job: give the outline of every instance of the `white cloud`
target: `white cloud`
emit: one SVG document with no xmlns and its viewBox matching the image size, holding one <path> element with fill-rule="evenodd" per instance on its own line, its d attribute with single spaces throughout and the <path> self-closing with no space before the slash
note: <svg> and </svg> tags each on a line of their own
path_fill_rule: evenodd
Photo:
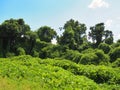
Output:
<svg viewBox="0 0 120 90">
<path fill-rule="evenodd" d="M 105 2 L 105 0 L 92 0 L 91 4 L 87 7 L 94 9 L 95 8 L 99 8 L 103 7 L 108 8 L 109 7 L 109 3 Z"/>
<path fill-rule="evenodd" d="M 52 39 L 51 42 L 52 44 L 56 45 L 57 44 L 57 40 L 56 39 Z"/>
<path fill-rule="evenodd" d="M 106 21 L 105 24 L 106 27 L 110 27 L 113 21 L 113 20 L 110 19 Z"/>
</svg>

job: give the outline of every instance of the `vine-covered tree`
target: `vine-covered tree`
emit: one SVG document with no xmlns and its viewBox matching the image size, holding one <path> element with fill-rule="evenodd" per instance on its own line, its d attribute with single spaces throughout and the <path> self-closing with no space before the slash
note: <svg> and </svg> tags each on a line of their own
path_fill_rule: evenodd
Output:
<svg viewBox="0 0 120 90">
<path fill-rule="evenodd" d="M 104 39 L 105 43 L 110 44 L 114 43 L 113 42 L 113 35 L 112 31 L 106 30 L 105 32 L 104 30 L 105 40 Z"/>
<path fill-rule="evenodd" d="M 50 42 L 51 42 L 52 39 L 56 37 L 57 34 L 55 30 L 50 27 L 46 26 L 42 26 L 44 27 L 40 27 L 37 32 L 37 33 L 41 41 Z"/>
<path fill-rule="evenodd" d="M 90 27 L 91 32 L 90 30 L 89 35 L 89 37 L 93 39 L 91 40 L 95 43 L 96 47 L 101 43 L 104 41 L 106 42 L 104 43 L 111 44 L 113 43 L 113 36 L 112 31 L 106 30 L 105 29 L 104 23 L 99 23 L 94 26 Z"/>
<path fill-rule="evenodd" d="M 6 56 L 5 52 L 6 54 L 9 50 L 9 52 L 14 51 L 15 47 L 14 49 L 16 42 L 17 44 L 17 39 L 20 38 L 21 38 L 21 36 L 25 34 L 25 32 L 30 30 L 29 26 L 25 24 L 23 19 L 17 19 L 19 20 L 13 19 L 9 19 L 11 20 L 5 20 L 0 26 L 0 37 L 1 41 L 0 39 L 1 47 L 2 51 L 1 49 L 3 55 L 1 56 L 6 57 Z"/>
<path fill-rule="evenodd" d="M 66 31 L 64 31 L 62 36 L 60 37 L 58 42 L 62 45 L 66 45 L 65 44 L 69 46 L 69 48 L 73 49 L 77 49 L 79 46 L 79 45 L 83 44 L 83 40 L 84 42 L 83 38 L 84 40 L 86 32 L 86 28 L 85 24 L 82 24 L 77 21 L 76 21 L 72 19 L 68 21 L 67 21 L 64 26 L 64 30 Z"/>
<path fill-rule="evenodd" d="M 104 27 L 105 29 L 104 23 L 98 23 L 100 24 L 96 24 L 95 26 L 90 27 L 91 32 L 90 30 L 89 35 L 89 37 L 91 37 L 93 42 L 97 43 L 96 44 L 97 47 L 102 41 L 102 39 L 104 32 Z"/>
</svg>

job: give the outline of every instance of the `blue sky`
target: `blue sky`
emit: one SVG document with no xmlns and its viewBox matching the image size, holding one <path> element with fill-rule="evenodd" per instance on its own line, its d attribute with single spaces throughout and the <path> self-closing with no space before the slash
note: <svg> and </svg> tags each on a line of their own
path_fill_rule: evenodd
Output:
<svg viewBox="0 0 120 90">
<path fill-rule="evenodd" d="M 4 20 L 12 18 L 18 19 L 19 18 L 23 18 L 28 25 L 30 25 L 30 26 L 32 30 L 36 30 L 40 27 L 46 25 L 47 25 L 53 28 L 59 33 L 60 33 L 59 28 L 63 26 L 65 22 L 72 18 L 73 19 L 77 20 L 81 23 L 85 23 L 89 31 L 89 27 L 101 22 L 104 22 L 106 26 L 106 29 L 111 30 L 112 30 L 114 34 L 115 40 L 120 39 L 120 4 L 120 0 L 0 0 L 0 22 L 1 24 Z"/>
</svg>

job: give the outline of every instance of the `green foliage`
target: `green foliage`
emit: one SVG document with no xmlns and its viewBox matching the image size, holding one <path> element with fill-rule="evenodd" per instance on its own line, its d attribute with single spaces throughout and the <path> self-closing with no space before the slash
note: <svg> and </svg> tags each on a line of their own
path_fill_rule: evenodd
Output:
<svg viewBox="0 0 120 90">
<path fill-rule="evenodd" d="M 95 64 L 95 65 L 100 63 L 96 63 L 96 62 L 98 59 L 97 55 L 93 54 L 95 53 L 90 53 L 88 54 L 83 54 L 81 58 L 79 63 L 86 65 L 87 64 Z"/>
<path fill-rule="evenodd" d="M 105 31 L 104 32 L 105 40 L 104 38 L 105 43 L 111 45 L 113 42 L 113 35 L 112 31 L 107 30 Z"/>
<path fill-rule="evenodd" d="M 114 85 L 104 84 L 100 84 L 100 86 L 101 90 L 119 90 L 120 89 L 120 85 Z"/>
<path fill-rule="evenodd" d="M 85 24 L 82 24 L 77 21 L 76 21 L 72 19 L 71 19 L 65 23 L 64 27 L 64 31 L 62 36 L 60 38 L 59 36 L 58 43 L 61 45 L 66 45 L 71 49 L 76 50 L 74 49 L 78 49 L 78 46 L 83 44 L 85 37 L 86 39 L 85 34 L 86 34 L 85 31 L 86 33 L 86 28 Z"/>
<path fill-rule="evenodd" d="M 82 55 L 77 51 L 73 50 L 68 50 L 64 53 L 63 58 L 64 58 L 72 61 L 78 63 L 80 60 Z"/>
<path fill-rule="evenodd" d="M 54 45 L 50 44 L 48 44 L 50 45 L 43 48 L 42 49 L 40 53 L 40 58 L 55 58 L 60 57 L 60 52 L 57 50 L 59 50 L 59 46 Z"/>
<path fill-rule="evenodd" d="M 52 60 L 48 59 L 46 60 L 40 61 L 40 64 L 46 64 L 46 66 L 49 62 L 50 65 L 55 66 L 62 67 L 62 68 L 71 72 L 76 75 L 83 75 L 93 80 L 97 83 L 107 83 L 112 85 L 113 83 L 113 85 L 116 84 L 120 84 L 120 75 L 119 68 L 114 68 L 106 66 L 100 65 L 102 66 L 98 65 L 100 66 L 90 65 L 84 65 L 76 64 L 67 60 Z"/>
<path fill-rule="evenodd" d="M 111 52 L 109 54 L 111 60 L 109 61 L 113 62 L 116 61 L 117 58 L 120 58 L 120 47 L 116 47 L 115 49 L 111 50 Z"/>
<path fill-rule="evenodd" d="M 96 42 L 96 46 L 97 46 L 102 42 L 103 32 L 104 34 L 104 30 L 105 26 L 104 28 L 104 23 L 98 23 L 100 24 L 96 24 L 95 26 L 90 27 L 91 32 L 90 30 L 89 35 L 89 37 L 91 37 L 94 43 L 95 42 Z"/>
<path fill-rule="evenodd" d="M 110 45 L 113 44 L 113 37 L 112 37 L 105 39 L 105 43 Z"/>
<path fill-rule="evenodd" d="M 109 53 L 109 52 L 111 49 L 109 45 L 104 43 L 100 43 L 102 44 L 99 44 L 98 49 L 99 49 L 103 50 L 105 54 Z"/>
<path fill-rule="evenodd" d="M 26 54 L 24 49 L 20 47 L 17 49 L 17 55 L 25 55 Z"/>
<path fill-rule="evenodd" d="M 109 56 L 106 54 L 104 54 L 104 52 L 100 50 L 96 50 L 95 54 L 96 54 L 98 58 L 95 62 L 97 63 L 95 64 L 99 64 L 108 65 L 110 60 Z"/>
<path fill-rule="evenodd" d="M 24 19 L 12 19 L 6 20 L 0 25 L 0 57 L 8 57 L 6 58 L 0 58 L 0 81 L 5 80 L 9 83 L 9 85 L 5 83 L 7 89 L 15 89 L 8 87 L 16 82 L 15 87 L 19 90 L 26 88 L 20 88 L 24 85 L 29 84 L 27 89 L 39 90 L 43 89 L 58 90 L 99 90 L 118 90 L 120 83 L 120 67 L 119 69 L 120 63 L 120 40 L 117 41 L 117 43 L 113 43 L 113 36 L 112 31 L 107 30 L 105 31 L 104 23 L 100 23 L 90 28 L 89 36 L 92 38 L 93 42 L 88 42 L 86 34 L 86 25 L 72 19 L 66 22 L 63 28 L 65 30 L 61 36 L 57 36 L 55 31 L 51 27 L 45 26 L 41 27 L 36 31 L 31 31 L 29 25 L 25 24 Z M 58 45 L 52 45 L 50 41 L 54 38 L 57 38 Z M 12 57 L 16 55 L 19 57 Z M 32 58 L 34 57 L 40 57 L 38 58 Z M 45 59 L 39 59 L 43 57 Z M 68 60 L 62 60 L 66 58 Z M 24 83 L 22 84 L 19 83 Z M 1 85 L 1 81 L 0 84 Z"/>
<path fill-rule="evenodd" d="M 20 41 L 22 37 L 23 36 L 24 36 L 27 31 L 30 31 L 30 27 L 29 26 L 25 24 L 23 19 L 17 19 L 19 20 L 15 19 L 11 19 L 9 20 L 5 20 L 0 26 L 0 45 L 1 43 L 0 48 L 1 53 L 2 51 L 2 56 L 5 57 L 6 57 L 6 53 L 9 52 L 14 52 L 15 53 L 16 48 L 21 47 L 19 45 L 21 42 Z"/>
<path fill-rule="evenodd" d="M 43 89 L 42 84 L 43 83 L 36 84 L 38 83 L 34 83 L 26 80 L 13 80 L 9 78 L 6 77 L 2 78 L 4 77 L 0 77 L 0 90 L 51 90 L 49 89 L 44 87 Z M 38 88 L 38 86 L 39 86 L 39 87 Z"/>
<path fill-rule="evenodd" d="M 56 36 L 56 32 L 54 30 L 47 26 L 42 26 L 44 27 L 40 27 L 37 32 L 38 35 L 41 41 L 50 42 L 51 42 L 52 39 Z"/>
<path fill-rule="evenodd" d="M 79 76 L 75 75 L 72 73 L 63 69 L 60 67 L 56 66 L 52 66 L 52 65 L 48 63 L 49 64 L 39 63 L 45 61 L 38 58 L 33 58 L 29 56 L 18 56 L 20 57 L 16 57 L 8 59 L 0 59 L 0 62 L 3 62 L 1 63 L 0 64 L 0 75 L 1 77 L 8 78 L 15 81 L 20 85 L 22 85 L 19 83 L 26 81 L 30 83 L 30 84 L 27 85 L 32 85 L 34 86 L 30 86 L 31 89 L 33 89 L 32 87 L 36 88 L 37 90 L 37 87 L 45 88 L 49 88 L 51 90 L 60 90 L 58 89 L 67 90 L 74 90 L 72 89 L 81 90 L 98 90 L 100 89 L 98 85 L 96 83 L 84 76 Z"/>
<path fill-rule="evenodd" d="M 15 53 L 11 52 L 7 52 L 6 55 L 7 58 L 15 56 Z"/>
<path fill-rule="evenodd" d="M 120 58 L 117 59 L 117 60 L 112 63 L 112 67 L 120 67 Z"/>
<path fill-rule="evenodd" d="M 59 44 L 61 45 L 65 45 L 69 47 L 71 49 L 75 49 L 76 48 L 76 44 L 74 38 L 74 32 L 71 26 L 68 27 L 64 29 L 66 30 L 62 33 L 64 34 L 59 38 Z"/>
<path fill-rule="evenodd" d="M 87 65 L 85 64 L 91 64 L 98 65 L 102 64 L 103 65 L 108 65 L 109 64 L 109 60 L 110 60 L 108 55 L 104 54 L 104 52 L 100 50 L 96 49 L 97 50 L 90 49 L 88 49 L 82 52 L 83 53 L 79 63 Z"/>
<path fill-rule="evenodd" d="M 90 27 L 91 32 L 90 30 L 89 35 L 89 37 L 93 39 L 92 40 L 95 44 L 97 48 L 98 46 L 98 45 L 104 41 L 106 42 L 104 43 L 111 44 L 113 43 L 113 36 L 112 31 L 106 30 L 105 32 L 105 28 L 104 23 L 99 23 L 94 26 Z M 105 39 L 103 39 L 104 36 Z"/>
<path fill-rule="evenodd" d="M 38 52 L 34 50 L 33 49 L 32 56 L 35 57 L 39 57 L 39 52 Z"/>
<path fill-rule="evenodd" d="M 41 49 L 50 45 L 50 43 L 47 43 L 43 41 L 41 41 L 38 39 L 37 38 L 36 43 L 34 49 L 35 51 L 39 52 Z"/>
</svg>

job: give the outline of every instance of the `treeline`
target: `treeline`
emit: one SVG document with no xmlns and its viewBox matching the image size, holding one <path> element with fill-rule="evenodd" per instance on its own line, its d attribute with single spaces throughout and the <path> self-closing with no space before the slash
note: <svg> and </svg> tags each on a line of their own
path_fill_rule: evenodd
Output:
<svg viewBox="0 0 120 90">
<path fill-rule="evenodd" d="M 91 26 L 88 35 L 86 33 L 87 28 L 86 25 L 72 19 L 71 19 L 65 23 L 63 27 L 61 28 L 60 29 L 64 30 L 62 35 L 61 36 L 57 35 L 56 31 L 50 27 L 48 26 L 43 26 L 38 29 L 39 30 L 34 31 L 30 29 L 30 26 L 25 23 L 23 19 L 9 19 L 11 20 L 6 20 L 1 24 L 0 25 L 0 57 L 9 57 L 21 55 L 30 55 L 34 57 L 47 58 L 62 58 L 71 60 L 77 63 L 88 64 L 93 64 L 97 65 L 102 64 L 107 65 L 111 62 L 115 64 L 112 66 L 116 67 L 120 66 L 120 40 L 119 40 L 115 43 L 112 41 L 114 40 L 112 31 L 108 30 L 105 30 L 105 26 L 104 23 L 99 23 L 94 26 Z M 54 37 L 57 41 L 57 44 L 55 45 L 51 44 L 51 41 Z M 91 39 L 92 41 L 88 40 Z M 89 39 L 86 38 L 88 37 Z"/>
</svg>

